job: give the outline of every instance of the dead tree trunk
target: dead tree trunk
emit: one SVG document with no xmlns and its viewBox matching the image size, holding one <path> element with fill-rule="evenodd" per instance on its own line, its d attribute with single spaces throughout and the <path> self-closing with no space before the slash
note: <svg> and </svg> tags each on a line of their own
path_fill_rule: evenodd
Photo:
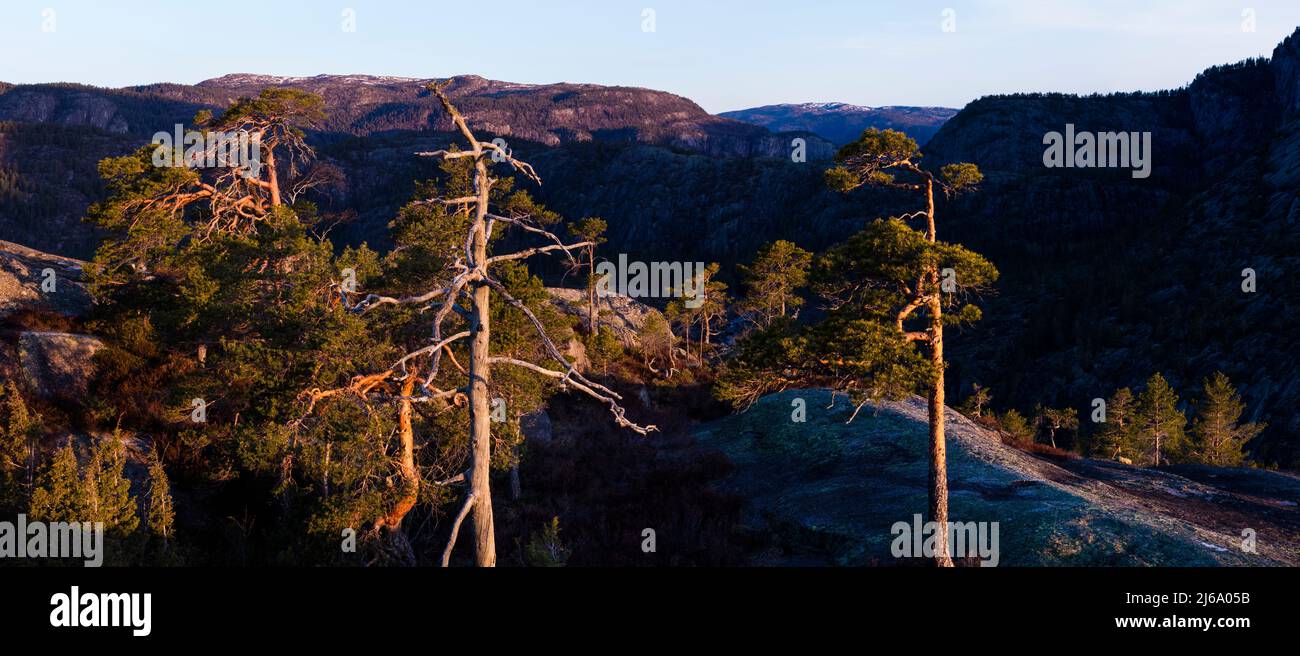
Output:
<svg viewBox="0 0 1300 656">
<path fill-rule="evenodd" d="M 470 359 L 469 357 L 470 442 L 471 446 L 470 491 L 474 501 L 471 517 L 474 529 L 477 565 L 481 567 L 494 567 L 496 563 L 493 514 L 489 485 L 491 450 L 491 431 L 489 385 L 490 375 L 490 287 L 482 280 L 477 280 L 473 292 Z M 486 164 L 481 157 L 475 160 L 475 177 L 478 195 L 472 241 L 473 266 L 482 277 L 487 275 L 487 248 L 486 217 L 488 209 L 490 182 Z"/>
<path fill-rule="evenodd" d="M 547 333 L 540 319 L 490 274 L 491 263 L 522 260 L 539 253 L 562 252 L 575 267 L 578 261 L 572 254 L 594 245 L 591 240 L 567 245 L 526 216 L 501 216 L 490 213 L 492 178 L 489 173 L 489 161 L 503 161 L 540 185 L 540 180 L 531 166 L 512 157 L 508 150 L 496 144 L 480 141 L 437 83 L 429 86 L 470 146 L 470 150 L 444 150 L 417 154 L 451 160 L 471 157 L 474 169 L 474 196 L 451 199 L 428 199 L 470 212 L 472 220 L 465 246 L 465 257 L 452 266 L 458 272 L 447 287 L 414 296 L 395 298 L 370 294 L 350 309 L 363 312 L 383 304 L 427 306 L 441 296 L 433 321 L 433 333 L 429 344 L 404 356 L 387 371 L 375 375 L 357 377 L 347 389 L 310 393 L 314 401 L 348 390 L 363 396 L 388 379 L 400 375 L 404 382 L 403 409 L 411 403 L 466 397 L 469 411 L 469 470 L 447 481 L 464 479 L 468 484 L 464 503 L 451 524 L 449 538 L 440 562 L 448 567 L 462 524 L 467 517 L 472 521 L 477 566 L 492 567 L 497 563 L 490 479 L 491 455 L 491 365 L 497 363 L 518 367 L 558 382 L 562 388 L 577 390 L 607 405 L 617 425 L 646 436 L 655 426 L 639 426 L 626 419 L 619 394 L 585 377 L 562 353 Z M 559 365 L 559 371 L 526 360 L 491 356 L 490 304 L 493 293 L 506 303 L 523 313 L 532 325 L 547 360 Z M 468 368 L 462 372 L 469 378 L 464 388 L 438 389 L 432 385 L 439 380 L 441 355 L 449 345 L 467 337 L 470 341 Z M 552 244 L 489 257 L 489 245 L 494 225 L 500 223 L 547 238 Z M 417 376 L 407 364 L 424 357 L 430 358 L 428 373 L 420 383 L 420 396 L 411 397 Z M 468 330 L 444 338 L 444 322 L 455 312 L 468 320 Z M 461 296 L 469 297 L 469 310 L 460 306 Z"/>
</svg>

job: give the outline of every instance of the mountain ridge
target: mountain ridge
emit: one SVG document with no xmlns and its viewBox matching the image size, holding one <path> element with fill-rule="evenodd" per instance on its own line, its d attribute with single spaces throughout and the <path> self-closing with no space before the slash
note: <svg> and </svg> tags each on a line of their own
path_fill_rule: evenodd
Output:
<svg viewBox="0 0 1300 656">
<path fill-rule="evenodd" d="M 959 110 L 945 107 L 897 105 L 871 107 L 839 102 L 811 102 L 768 105 L 720 113 L 719 116 L 736 119 L 777 131 L 806 131 L 815 133 L 839 146 L 856 139 L 866 128 L 895 129 L 904 132 L 923 145 Z"/>
<path fill-rule="evenodd" d="M 638 142 L 724 157 L 789 157 L 793 136 L 806 137 L 809 159 L 829 159 L 835 146 L 809 134 L 782 134 L 743 122 L 711 115 L 690 99 L 666 92 L 636 87 L 567 83 L 525 84 L 492 80 L 472 74 L 443 78 L 405 78 L 364 75 L 277 76 L 251 73 L 234 73 L 188 85 L 165 82 L 112 89 L 65 83 L 0 86 L 0 121 L 86 125 L 119 134 L 152 135 L 177 123 L 188 124 L 199 109 L 220 111 L 240 97 L 254 96 L 266 87 L 291 87 L 319 94 L 325 101 L 327 118 L 316 130 L 329 135 L 366 136 L 389 131 L 453 131 L 453 126 L 425 85 L 433 81 L 445 82 L 448 95 L 456 101 L 475 129 L 497 136 L 521 138 L 551 146 L 582 141 Z"/>
</svg>

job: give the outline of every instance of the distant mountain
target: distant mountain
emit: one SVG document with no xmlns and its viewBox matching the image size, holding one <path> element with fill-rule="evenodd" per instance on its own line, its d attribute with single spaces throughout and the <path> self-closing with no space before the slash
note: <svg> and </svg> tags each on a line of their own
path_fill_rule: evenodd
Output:
<svg viewBox="0 0 1300 656">
<path fill-rule="evenodd" d="M 949 108 L 897 106 L 871 107 L 832 102 L 828 103 L 781 104 L 720 113 L 719 116 L 767 128 L 779 132 L 807 131 L 818 135 L 839 146 L 854 140 L 867 128 L 892 129 L 904 132 L 923 145 L 959 110 Z"/>
<path fill-rule="evenodd" d="M 87 206 L 103 195 L 96 165 L 101 158 L 124 154 L 144 144 L 157 131 L 170 131 L 175 124 L 189 124 L 200 110 L 220 111 L 240 97 L 253 96 L 268 87 L 289 87 L 315 92 L 325 99 L 326 120 L 308 137 L 326 155 L 378 148 L 386 166 L 406 167 L 413 163 L 414 142 L 435 149 L 454 139 L 453 126 L 425 87 L 432 80 L 360 75 L 326 75 L 303 77 L 233 74 L 190 85 L 165 83 L 115 89 L 69 84 L 0 85 L 0 237 L 52 252 L 89 258 L 100 235 L 81 220 Z M 649 146 L 683 155 L 736 162 L 740 172 L 748 159 L 788 160 L 793 136 L 807 137 L 807 156 L 813 162 L 831 158 L 836 146 L 810 133 L 778 134 L 757 126 L 711 115 L 687 98 L 647 89 L 579 84 L 526 85 L 460 75 L 449 80 L 448 92 L 481 135 L 510 139 L 512 148 L 561 147 L 601 144 L 632 147 Z M 383 244 L 392 210 L 410 196 L 413 176 L 399 180 L 381 167 L 377 179 L 351 178 L 347 187 L 333 194 L 341 204 L 375 206 L 348 235 Z M 355 160 L 350 171 L 374 164 L 375 160 Z M 378 188 L 362 195 L 374 179 Z M 428 176 L 418 166 L 410 175 Z"/>
<path fill-rule="evenodd" d="M 328 118 L 318 131 L 326 135 L 363 136 L 392 131 L 450 131 L 454 128 L 426 87 L 433 80 L 359 75 L 326 75 L 303 77 L 233 74 L 191 85 L 160 84 L 114 89 L 62 84 L 16 85 L 0 84 L 0 121 L 93 126 L 109 132 L 146 135 L 169 130 L 176 123 L 189 123 L 198 109 L 221 110 L 239 97 L 252 96 L 269 87 L 289 87 L 317 93 L 325 99 Z M 586 141 L 621 141 L 660 145 L 714 156 L 784 157 L 789 153 L 791 135 L 781 135 L 751 124 L 710 115 L 691 100 L 657 90 L 569 83 L 534 85 L 488 80 L 474 75 L 451 77 L 448 92 L 476 129 L 495 136 L 516 137 L 548 145 Z M 809 144 L 809 159 L 827 159 L 833 154 L 833 145 L 814 137 Z"/>
</svg>

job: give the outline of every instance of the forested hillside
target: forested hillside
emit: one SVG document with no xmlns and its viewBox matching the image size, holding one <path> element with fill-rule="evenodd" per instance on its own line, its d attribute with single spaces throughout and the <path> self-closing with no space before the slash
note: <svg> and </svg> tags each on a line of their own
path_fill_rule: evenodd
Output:
<svg viewBox="0 0 1300 656">
<path fill-rule="evenodd" d="M 961 201 L 952 211 L 955 236 L 986 251 L 1007 273 L 994 303 L 993 321 L 957 338 L 952 393 L 965 396 L 973 383 L 993 384 L 997 405 L 1029 411 L 1037 402 L 1085 406 L 1160 369 L 1189 386 L 1224 361 L 1242 383 L 1255 420 L 1270 421 L 1270 441 L 1294 433 L 1296 387 L 1285 382 L 1294 368 L 1274 323 L 1255 313 L 1286 312 L 1289 278 L 1283 274 L 1295 218 L 1294 152 L 1296 36 L 1278 46 L 1274 58 L 1208 70 L 1186 88 L 1165 92 L 1086 97 L 1046 94 L 981 98 L 952 118 L 924 150 L 937 163 L 964 159 L 979 162 L 992 192 Z M 408 81 L 365 78 L 365 84 L 347 84 L 335 78 L 288 80 L 229 75 L 194 87 L 166 85 L 114 92 L 58 87 L 14 87 L 0 97 L 0 117 L 45 121 L 7 123 L 0 134 L 0 237 L 50 251 L 88 257 L 98 236 L 79 219 L 87 204 L 102 195 L 93 162 L 129 148 L 126 130 L 143 134 L 155 124 L 190 120 L 194 111 L 266 82 L 319 89 L 342 116 L 330 114 L 312 139 L 320 141 L 322 159 L 341 170 L 337 184 L 321 189 L 316 202 L 345 221 L 333 233 L 337 242 L 388 248 L 387 219 L 429 169 L 410 153 L 433 147 L 447 132 L 410 132 L 412 125 L 446 127 Z M 868 218 L 900 211 L 906 206 L 883 192 L 867 213 L 822 188 L 818 163 L 798 164 L 786 158 L 717 158 L 704 153 L 604 140 L 548 145 L 514 138 L 511 145 L 532 159 L 548 181 L 538 194 L 568 216 L 599 215 L 609 219 L 609 251 L 654 256 L 671 247 L 685 257 L 733 264 L 749 259 L 763 243 L 787 238 L 815 251 L 843 238 Z M 1097 130 L 1151 130 L 1155 149 L 1152 177 L 1136 181 L 1123 172 L 1066 173 L 1042 168 L 1040 136 L 1069 122 Z M 546 97 L 537 89 L 458 77 L 449 92 L 492 109 L 481 125 L 518 135 L 521 103 Z M 1252 297 L 1239 294 L 1241 270 L 1250 266 L 1266 281 Z M 546 142 L 564 141 L 542 127 L 522 132 Z M 660 122 L 640 133 L 652 141 L 672 125 Z M 384 113 L 403 97 L 421 110 Z M 588 105 L 593 100 L 581 94 L 549 103 Z M 567 126 L 577 119 L 553 112 L 546 118 Z M 620 119 L 622 126 L 650 120 L 652 113 Z M 1224 254 L 1208 262 L 1200 255 L 1208 251 Z M 1295 457 L 1286 449 L 1275 456 L 1285 462 Z M 1093 266 L 1104 255 L 1111 266 Z"/>
<path fill-rule="evenodd" d="M 1192 388 L 1217 368 L 1239 381 L 1250 404 L 1250 420 L 1270 423 L 1258 451 L 1265 461 L 1294 463 L 1300 420 L 1293 339 L 1295 282 L 1286 272 L 1297 263 L 1296 223 L 1300 218 L 1300 184 L 1296 177 L 1300 124 L 1292 78 L 1300 55 L 1300 33 L 1280 44 L 1271 60 L 1254 60 L 1208 70 L 1184 89 L 1169 92 L 1083 98 L 1050 94 L 986 98 L 972 103 L 939 132 L 926 150 L 937 161 L 975 160 L 987 174 L 987 193 L 960 201 L 952 229 L 958 240 L 983 249 L 1006 273 L 998 293 L 989 299 L 989 323 L 956 341 L 961 395 L 975 383 L 989 385 L 995 401 L 1025 410 L 1037 404 L 1072 406 L 1085 417 L 1092 399 L 1107 397 L 1117 388 L 1138 385 L 1153 371 L 1162 371 L 1176 387 Z M 1153 172 L 1148 179 L 1133 179 L 1126 170 L 1073 171 L 1043 168 L 1041 136 L 1070 122 L 1094 131 L 1137 129 L 1153 131 Z M 1259 278 L 1254 293 L 1242 291 L 1246 268 Z"/>
<path fill-rule="evenodd" d="M 923 146 L 958 110 L 940 107 L 914 107 L 902 106 L 868 107 L 834 102 L 773 105 L 720 113 L 720 115 L 778 131 L 809 131 L 839 145 L 851 142 L 867 128 L 892 129 L 904 132 L 915 139 Z"/>
<path fill-rule="evenodd" d="M 1211 486 L 1218 468 L 1296 468 L 1300 450 L 1300 358 L 1293 345 L 1300 196 L 1300 30 L 1266 58 L 1211 68 L 1180 89 L 1082 97 L 1050 93 L 981 97 L 947 120 L 931 140 L 873 126 L 837 141 L 710 116 L 691 100 L 658 91 L 580 84 L 520 85 L 466 75 L 437 81 L 364 76 L 283 77 L 234 74 L 194 85 L 161 84 L 113 90 L 70 85 L 0 85 L 0 238 L 82 262 L 6 246 L 0 262 L 0 368 L 6 379 L 0 402 L 1 507 L 53 521 L 91 509 L 112 528 L 124 564 L 728 564 L 759 561 L 777 543 L 786 556 L 814 541 L 815 557 L 862 565 L 882 558 L 880 544 L 815 525 L 785 503 L 828 479 L 849 508 L 866 506 L 841 482 L 855 467 L 894 466 L 912 482 L 893 490 L 944 524 L 952 506 L 1018 514 L 1037 501 L 1090 525 L 1065 536 L 1038 522 L 1012 558 L 1029 564 L 1075 562 L 1050 551 L 1058 539 L 1108 542 L 1097 562 L 1183 564 L 1176 554 L 1204 533 L 1223 543 L 1243 515 L 1286 537 L 1259 559 L 1194 547 L 1190 564 L 1295 563 L 1292 477 L 1235 473 Z M 794 458 L 771 460 L 796 439 L 726 415 L 817 388 L 813 425 L 866 415 L 899 440 L 879 451 L 855 433 L 818 429 Z M 1149 178 L 1127 169 L 1045 167 L 1046 134 L 1079 130 L 1150 134 Z M 161 166 L 150 136 L 178 125 L 212 131 L 254 130 L 262 140 L 266 165 Z M 633 305 L 597 304 L 598 266 L 629 259 L 701 267 Z M 677 544 L 642 560 L 637 536 L 649 523 Z M 756 502 L 767 500 L 766 535 L 749 534 Z M 360 536 L 361 550 L 338 550 L 336 535 Z M 945 425 L 957 436 L 949 484 Z M 1122 491 L 1122 505 L 1100 509 L 1108 487 Z M 1102 400 L 1111 419 L 1093 419 Z"/>
</svg>

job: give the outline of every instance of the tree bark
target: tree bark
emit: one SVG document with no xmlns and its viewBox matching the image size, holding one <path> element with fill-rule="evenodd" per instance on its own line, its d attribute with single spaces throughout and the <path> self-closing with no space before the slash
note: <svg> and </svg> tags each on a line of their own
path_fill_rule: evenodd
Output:
<svg viewBox="0 0 1300 656">
<path fill-rule="evenodd" d="M 520 472 L 520 467 L 521 453 L 520 444 L 523 438 L 522 424 L 522 417 L 516 414 L 513 418 L 513 427 L 520 440 L 513 445 L 511 456 L 512 465 L 509 474 L 509 480 L 512 500 L 517 501 L 522 497 L 522 488 Z"/>
<path fill-rule="evenodd" d="M 491 449 L 490 404 L 488 384 L 490 377 L 490 287 L 483 281 L 476 281 L 473 295 L 473 316 L 471 330 L 471 348 L 469 360 L 471 426 L 470 431 L 471 459 L 470 492 L 474 497 L 471 516 L 476 548 L 476 564 L 481 567 L 494 567 L 496 563 L 493 511 L 489 484 Z M 475 160 L 476 181 L 478 198 L 472 244 L 475 267 L 485 276 L 487 271 L 487 240 L 485 219 L 488 210 L 489 180 L 486 164 L 481 156 Z"/>
<path fill-rule="evenodd" d="M 333 442 L 327 442 L 326 446 L 322 479 L 324 497 L 328 498 L 330 493 L 329 482 L 330 481 L 329 474 L 331 465 L 332 447 Z"/>
<path fill-rule="evenodd" d="M 271 198 L 271 205 L 276 208 L 282 204 L 276 164 L 273 149 L 268 148 L 266 156 L 266 166 L 268 170 L 268 179 Z"/>
<path fill-rule="evenodd" d="M 522 489 L 519 464 L 515 461 L 510 470 L 511 499 L 517 501 L 522 497 Z M 517 449 L 515 457 L 518 458 Z"/>
<path fill-rule="evenodd" d="M 596 284 L 594 276 L 594 247 L 590 247 L 588 254 L 589 274 L 587 283 L 588 301 L 588 334 L 594 336 L 596 333 L 595 296 L 595 288 Z"/>
<path fill-rule="evenodd" d="M 417 376 L 412 371 L 403 383 L 401 390 L 403 398 L 399 406 L 399 438 L 401 442 L 401 457 L 399 463 L 402 488 L 402 495 L 385 516 L 378 521 L 377 525 L 397 529 L 404 517 L 417 503 L 419 491 L 419 479 L 414 461 L 413 448 L 412 405 L 409 399 L 413 393 Z"/>
<path fill-rule="evenodd" d="M 945 412 L 945 385 L 941 296 L 938 270 L 936 265 L 927 272 L 929 298 L 931 362 L 936 371 L 929 397 L 930 458 L 929 469 L 929 503 L 930 517 L 937 528 L 935 562 L 940 567 L 953 567 L 948 541 L 948 490 L 946 464 Z M 933 243 L 937 239 L 934 212 L 933 180 L 926 179 L 926 192 L 928 228 L 927 239 Z"/>
</svg>

